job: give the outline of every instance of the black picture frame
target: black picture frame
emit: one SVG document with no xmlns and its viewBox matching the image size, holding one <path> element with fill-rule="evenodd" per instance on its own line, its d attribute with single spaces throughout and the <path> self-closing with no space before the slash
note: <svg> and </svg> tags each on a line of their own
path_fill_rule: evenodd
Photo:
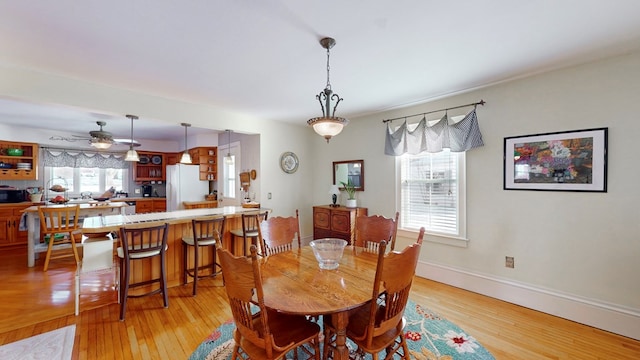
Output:
<svg viewBox="0 0 640 360">
<path fill-rule="evenodd" d="M 546 133 L 530 135 L 514 136 L 504 138 L 504 153 L 503 157 L 504 167 L 504 190 L 574 191 L 597 192 L 607 192 L 608 127 L 589 129 Z"/>
</svg>

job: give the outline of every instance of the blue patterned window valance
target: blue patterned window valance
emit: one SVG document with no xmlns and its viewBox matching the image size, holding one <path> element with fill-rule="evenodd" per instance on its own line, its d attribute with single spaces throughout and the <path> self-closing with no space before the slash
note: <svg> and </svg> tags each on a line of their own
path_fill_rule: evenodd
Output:
<svg viewBox="0 0 640 360">
<path fill-rule="evenodd" d="M 123 169 L 129 167 L 128 163 L 124 161 L 125 155 L 113 153 L 100 153 L 66 149 L 51 149 L 45 148 L 43 151 L 43 160 L 44 166 L 53 167 L 91 168 L 104 168 Z"/>
<path fill-rule="evenodd" d="M 475 107 L 474 109 L 458 122 L 451 124 L 447 113 L 439 120 L 433 124 L 429 124 L 424 116 L 413 130 L 409 130 L 406 119 L 403 124 L 394 131 L 391 129 L 391 122 L 387 122 L 387 127 L 385 135 L 385 155 L 398 156 L 406 153 L 411 154 L 418 154 L 424 152 L 439 152 L 448 147 L 453 152 L 464 152 L 483 145 L 482 135 L 479 129 Z"/>
</svg>

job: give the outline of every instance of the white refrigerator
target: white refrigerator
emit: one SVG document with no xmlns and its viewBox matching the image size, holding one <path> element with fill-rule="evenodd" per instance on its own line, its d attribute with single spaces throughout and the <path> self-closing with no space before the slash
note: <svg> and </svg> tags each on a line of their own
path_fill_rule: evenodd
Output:
<svg viewBox="0 0 640 360">
<path fill-rule="evenodd" d="M 167 211 L 172 211 L 184 209 L 183 201 L 204 201 L 207 194 L 209 194 L 209 182 L 199 180 L 199 165 L 192 165 L 179 164 L 175 165 L 170 165 L 166 166 L 166 191 Z"/>
</svg>

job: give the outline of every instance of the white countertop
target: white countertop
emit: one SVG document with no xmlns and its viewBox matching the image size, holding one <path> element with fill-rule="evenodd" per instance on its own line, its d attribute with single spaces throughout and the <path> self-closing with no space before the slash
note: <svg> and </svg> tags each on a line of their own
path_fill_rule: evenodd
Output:
<svg viewBox="0 0 640 360">
<path fill-rule="evenodd" d="M 83 223 L 83 232 L 88 233 L 97 232 L 106 232 L 116 230 L 123 226 L 134 224 L 153 222 L 159 222 L 178 223 L 188 221 L 195 218 L 210 216 L 239 216 L 243 213 L 252 213 L 260 211 L 270 211 L 269 209 L 261 208 L 244 208 L 240 206 L 227 206 L 216 208 L 203 208 L 163 212 L 128 215 L 119 215 L 95 216 L 86 218 Z"/>
</svg>

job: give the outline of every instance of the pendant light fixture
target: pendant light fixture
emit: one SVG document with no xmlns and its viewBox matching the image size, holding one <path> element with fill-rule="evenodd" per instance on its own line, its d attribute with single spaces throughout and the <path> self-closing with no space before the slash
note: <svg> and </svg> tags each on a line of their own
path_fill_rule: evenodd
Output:
<svg viewBox="0 0 640 360">
<path fill-rule="evenodd" d="M 180 163 L 185 164 L 192 164 L 192 159 L 188 151 L 187 140 L 187 128 L 191 126 L 191 124 L 187 123 L 181 123 L 181 124 L 185 129 L 185 149 L 181 157 L 180 162 Z"/>
<path fill-rule="evenodd" d="M 327 50 L 327 83 L 325 89 L 318 94 L 316 98 L 320 103 L 322 111 L 322 116 L 313 118 L 307 121 L 308 125 L 312 126 L 315 132 L 326 139 L 327 144 L 332 137 L 337 135 L 342 131 L 343 127 L 347 125 L 349 121 L 345 118 L 335 116 L 335 111 L 338 105 L 343 99 L 337 94 L 333 93 L 330 82 L 330 50 L 336 43 L 334 39 L 326 37 L 320 40 L 321 46 Z M 331 104 L 332 99 L 336 101 L 332 109 Z"/>
<path fill-rule="evenodd" d="M 234 159 L 231 154 L 230 152 L 231 140 L 231 130 L 229 129 L 224 130 L 228 133 L 228 150 L 227 154 L 224 158 L 226 164 L 231 165 L 233 165 L 234 161 Z"/>
<path fill-rule="evenodd" d="M 134 142 L 133 133 L 133 121 L 138 119 L 138 117 L 134 115 L 126 115 L 126 117 L 130 119 L 131 123 L 131 136 L 129 140 L 130 140 L 130 147 L 126 154 L 125 161 L 138 162 L 140 161 L 138 154 L 134 149 L 133 146 Z"/>
</svg>

